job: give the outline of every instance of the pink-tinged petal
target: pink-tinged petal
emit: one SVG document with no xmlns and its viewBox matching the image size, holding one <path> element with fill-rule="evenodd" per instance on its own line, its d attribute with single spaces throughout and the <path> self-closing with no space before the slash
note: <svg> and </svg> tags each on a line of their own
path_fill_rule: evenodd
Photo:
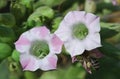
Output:
<svg viewBox="0 0 120 79">
<path fill-rule="evenodd" d="M 54 34 L 51 39 L 51 41 L 50 45 L 51 43 L 50 48 L 51 53 L 55 53 L 59 54 L 61 52 L 63 43 L 60 38 L 59 38 Z"/>
<path fill-rule="evenodd" d="M 25 37 L 28 36 L 26 34 L 28 33 L 23 33 L 20 37 L 15 43 L 15 45 L 16 49 L 21 53 L 30 51 L 29 50 L 29 48 L 31 43 L 29 39 L 30 38 Z"/>
<path fill-rule="evenodd" d="M 40 69 L 45 71 L 50 70 L 56 69 L 57 63 L 58 58 L 56 57 L 58 56 L 50 54 L 43 59 L 42 60 L 40 65 Z"/>
<path fill-rule="evenodd" d="M 81 55 L 84 51 L 85 50 L 84 46 L 79 40 L 75 39 L 71 41 L 69 41 L 64 43 L 66 49 L 69 53 L 71 56 L 72 57 L 79 55 Z"/>
<path fill-rule="evenodd" d="M 100 18 L 98 17 L 90 24 L 86 26 L 89 28 L 89 33 L 93 33 L 100 32 Z"/>
<path fill-rule="evenodd" d="M 98 47 L 102 47 L 101 46 L 100 34 L 99 33 L 95 33 L 95 34 L 88 35 L 88 36 L 84 41 L 84 43 L 86 50 L 90 50 L 94 49 Z"/>
<path fill-rule="evenodd" d="M 43 39 L 47 37 L 50 33 L 50 31 L 44 26 L 40 27 L 34 27 L 34 28 L 30 30 L 31 35 L 35 37 L 35 39 Z"/>
<path fill-rule="evenodd" d="M 28 54 L 24 54 L 20 56 L 20 62 L 22 66 L 23 70 L 35 71 L 35 70 L 39 69 L 39 61 L 34 57 Z"/>
<path fill-rule="evenodd" d="M 112 3 L 114 6 L 117 5 L 117 0 L 112 0 Z"/>
</svg>

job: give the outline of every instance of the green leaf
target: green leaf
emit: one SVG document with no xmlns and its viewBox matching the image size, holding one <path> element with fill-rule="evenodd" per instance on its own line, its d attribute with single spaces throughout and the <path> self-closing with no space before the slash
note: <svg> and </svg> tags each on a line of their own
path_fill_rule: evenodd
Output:
<svg viewBox="0 0 120 79">
<path fill-rule="evenodd" d="M 54 16 L 54 11 L 50 8 L 46 6 L 42 6 L 44 7 L 40 7 L 35 10 L 29 17 L 27 21 L 28 26 L 32 27 L 36 26 L 40 26 L 45 24 L 46 25 L 49 20 L 50 22 L 50 18 L 51 20 Z"/>
<path fill-rule="evenodd" d="M 17 24 L 22 24 L 20 23 L 24 21 L 25 19 L 26 21 L 26 10 L 27 10 L 25 5 L 21 4 L 17 2 L 12 2 L 10 8 L 10 12 L 14 15 L 16 20 L 17 20 Z"/>
<path fill-rule="evenodd" d="M 53 18 L 54 14 L 54 13 L 53 9 L 50 8 L 46 6 L 42 6 L 44 7 L 40 7 L 35 10 L 36 13 L 40 13 L 41 15 L 46 17 L 50 19 Z"/>
<path fill-rule="evenodd" d="M 58 27 L 62 19 L 62 17 L 58 17 L 54 19 L 52 24 L 54 25 L 52 25 L 53 31 L 52 29 L 53 33 Z"/>
<path fill-rule="evenodd" d="M 1 61 L 11 55 L 12 51 L 12 49 L 8 44 L 4 43 L 0 43 L 0 61 Z"/>
<path fill-rule="evenodd" d="M 6 59 L 0 63 L 0 79 L 9 79 L 9 74 L 10 76 L 9 71 L 8 64 L 9 66 L 7 59 Z"/>
<path fill-rule="evenodd" d="M 73 66 L 73 65 L 69 66 L 67 68 L 63 68 L 63 69 L 57 69 L 57 71 L 48 71 L 48 72 L 44 72 L 43 75 L 39 79 L 85 79 L 85 75 L 86 75 L 86 73 L 85 70 L 82 67 L 81 65 L 80 66 Z M 79 63 L 80 64 L 80 63 Z"/>
<path fill-rule="evenodd" d="M 106 28 L 102 28 L 100 32 L 101 38 L 102 39 L 106 39 L 114 36 L 118 34 L 118 32 L 114 30 Z"/>
<path fill-rule="evenodd" d="M 21 4 L 25 5 L 27 8 L 32 9 L 33 5 L 32 5 L 34 1 L 32 0 L 19 0 Z"/>
<path fill-rule="evenodd" d="M 101 28 L 100 35 L 101 33 L 101 38 L 104 39 L 110 38 L 118 34 L 120 30 L 119 31 L 120 26 L 119 28 L 118 24 L 106 23 L 101 22 Z"/>
<path fill-rule="evenodd" d="M 15 38 L 15 36 L 14 32 L 11 28 L 3 27 L 5 26 L 0 26 L 0 40 L 1 42 L 10 43 L 14 42 Z"/>
<path fill-rule="evenodd" d="M 98 49 L 102 52 L 102 53 L 110 57 L 120 60 L 120 49 L 117 48 L 111 44 L 110 44 L 106 42 L 102 42 L 102 47 Z"/>
<path fill-rule="evenodd" d="M 20 53 L 16 50 L 15 49 L 12 53 L 12 57 L 14 61 L 15 60 L 17 63 L 19 61 Z"/>
<path fill-rule="evenodd" d="M 37 77 L 35 73 L 30 71 L 26 71 L 24 72 L 25 78 L 26 79 L 37 79 Z"/>
<path fill-rule="evenodd" d="M 16 23 L 15 18 L 11 13 L 0 13 L 0 25 L 8 26 L 11 27 L 15 26 Z"/>
<path fill-rule="evenodd" d="M 38 0 L 40 1 L 36 2 L 34 6 L 35 8 L 41 6 L 41 5 L 45 5 L 51 7 L 59 5 L 65 1 L 66 0 Z"/>
</svg>

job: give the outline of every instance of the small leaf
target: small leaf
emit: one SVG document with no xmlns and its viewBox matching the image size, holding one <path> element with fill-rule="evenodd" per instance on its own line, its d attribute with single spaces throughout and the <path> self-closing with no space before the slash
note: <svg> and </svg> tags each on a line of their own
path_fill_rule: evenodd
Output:
<svg viewBox="0 0 120 79">
<path fill-rule="evenodd" d="M 4 43 L 0 43 L 0 61 L 6 58 L 11 55 L 12 51 L 12 49 L 8 44 Z"/>
<path fill-rule="evenodd" d="M 54 19 L 52 24 L 54 24 L 52 26 L 53 30 L 51 31 L 55 31 L 58 27 L 62 19 L 62 17 L 58 17 Z"/>
<path fill-rule="evenodd" d="M 40 7 L 35 10 L 29 17 L 27 21 L 28 26 L 32 27 L 37 26 L 46 25 L 54 16 L 54 11 L 50 8 L 46 6 L 42 6 L 44 7 Z"/>
<path fill-rule="evenodd" d="M 35 10 L 36 13 L 40 13 L 41 15 L 46 17 L 50 19 L 53 18 L 54 14 L 54 11 L 50 8 L 46 6 L 42 6 L 44 7 L 40 7 Z"/>
<path fill-rule="evenodd" d="M 25 5 L 27 8 L 32 9 L 33 5 L 32 5 L 34 1 L 32 0 L 19 0 L 21 4 Z"/>
<path fill-rule="evenodd" d="M 99 49 L 102 53 L 112 58 L 114 58 L 120 60 L 120 49 L 119 49 L 112 45 L 106 42 L 102 42 L 102 45 L 104 45 L 100 48 Z"/>
<path fill-rule="evenodd" d="M 15 23 L 19 24 L 25 20 L 26 18 L 26 10 L 27 10 L 25 5 L 21 4 L 17 2 L 12 2 L 10 8 L 10 12 L 16 17 L 14 18 L 18 21 Z"/>
<path fill-rule="evenodd" d="M 16 50 L 15 49 L 12 53 L 12 57 L 14 61 L 15 60 L 17 63 L 19 61 L 20 53 Z"/>
<path fill-rule="evenodd" d="M 15 26 L 16 23 L 15 18 L 11 13 L 0 13 L 0 25 L 8 26 L 11 27 Z"/>
</svg>

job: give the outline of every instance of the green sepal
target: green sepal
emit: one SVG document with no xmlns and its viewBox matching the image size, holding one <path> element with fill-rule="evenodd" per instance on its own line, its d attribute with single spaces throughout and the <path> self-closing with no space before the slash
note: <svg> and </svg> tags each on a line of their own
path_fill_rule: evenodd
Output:
<svg viewBox="0 0 120 79">
<path fill-rule="evenodd" d="M 20 53 L 16 50 L 15 49 L 12 53 L 12 57 L 14 61 L 18 62 L 20 58 Z"/>
</svg>

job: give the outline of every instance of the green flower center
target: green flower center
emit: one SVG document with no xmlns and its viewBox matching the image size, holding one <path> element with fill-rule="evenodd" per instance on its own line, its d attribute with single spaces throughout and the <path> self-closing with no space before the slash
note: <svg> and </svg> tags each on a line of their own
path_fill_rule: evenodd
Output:
<svg viewBox="0 0 120 79">
<path fill-rule="evenodd" d="M 35 56 L 41 59 L 48 55 L 49 51 L 49 47 L 47 43 L 45 42 L 47 41 L 37 41 L 33 42 L 33 43 L 30 49 L 30 53 Z"/>
<path fill-rule="evenodd" d="M 73 28 L 73 36 L 81 40 L 83 40 L 88 34 L 88 29 L 85 24 L 81 23 L 77 24 L 75 24 Z"/>
</svg>

